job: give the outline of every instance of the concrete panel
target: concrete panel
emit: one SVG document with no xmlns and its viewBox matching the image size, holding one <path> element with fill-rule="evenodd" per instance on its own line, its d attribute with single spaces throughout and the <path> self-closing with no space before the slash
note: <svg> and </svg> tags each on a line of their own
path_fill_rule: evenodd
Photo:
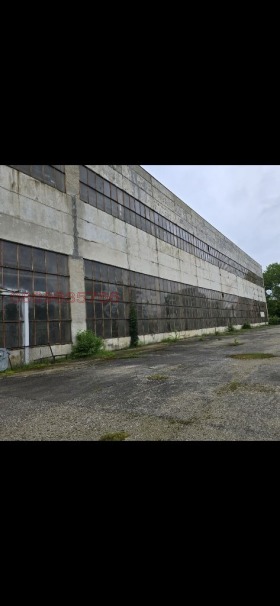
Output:
<svg viewBox="0 0 280 606">
<path fill-rule="evenodd" d="M 85 289 L 84 274 L 84 263 L 83 259 L 79 259 L 71 257 L 69 257 L 70 291 L 75 294 L 75 302 L 71 302 L 72 335 L 72 339 L 74 343 L 78 331 L 86 330 L 86 307 L 85 303 L 77 302 L 77 293 L 83 293 Z"/>
<path fill-rule="evenodd" d="M 60 233 L 51 229 L 33 224 L 31 229 L 30 223 L 21 219 L 0 214 L 0 237 L 6 240 L 40 248 L 66 254 L 72 254 L 73 246 L 73 237 L 66 234 Z"/>
</svg>

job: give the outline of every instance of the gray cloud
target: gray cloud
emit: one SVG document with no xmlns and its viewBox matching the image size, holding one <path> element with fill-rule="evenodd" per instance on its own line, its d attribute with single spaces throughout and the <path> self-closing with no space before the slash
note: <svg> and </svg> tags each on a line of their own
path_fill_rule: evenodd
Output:
<svg viewBox="0 0 280 606">
<path fill-rule="evenodd" d="M 195 211 L 262 265 L 264 270 L 269 263 L 280 262 L 280 166 L 262 165 L 237 165 L 233 166 L 223 165 L 203 165 L 199 166 L 191 165 L 141 165 L 151 174 L 179 197 Z"/>
</svg>

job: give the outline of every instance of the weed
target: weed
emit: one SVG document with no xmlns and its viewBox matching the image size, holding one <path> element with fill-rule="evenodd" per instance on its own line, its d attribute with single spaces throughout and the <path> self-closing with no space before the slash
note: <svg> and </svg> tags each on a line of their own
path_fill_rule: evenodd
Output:
<svg viewBox="0 0 280 606">
<path fill-rule="evenodd" d="M 163 343 L 173 343 L 178 341 L 179 339 L 178 334 L 177 336 L 177 332 L 174 337 L 168 337 L 166 338 L 161 341 Z"/>
<path fill-rule="evenodd" d="M 250 329 L 252 328 L 250 324 L 250 323 L 245 322 L 242 326 L 242 329 Z"/>
<path fill-rule="evenodd" d="M 235 338 L 233 342 L 228 345 L 233 346 L 237 346 L 245 344 L 243 343 L 237 340 L 239 339 Z"/>
<path fill-rule="evenodd" d="M 148 380 L 155 381 L 164 381 L 168 379 L 168 377 L 167 375 L 159 374 L 155 374 L 147 377 Z"/>
<path fill-rule="evenodd" d="M 120 432 L 110 433 L 102 435 L 99 439 L 99 441 L 124 441 L 128 436 L 129 438 L 129 434 L 123 431 Z"/>
</svg>

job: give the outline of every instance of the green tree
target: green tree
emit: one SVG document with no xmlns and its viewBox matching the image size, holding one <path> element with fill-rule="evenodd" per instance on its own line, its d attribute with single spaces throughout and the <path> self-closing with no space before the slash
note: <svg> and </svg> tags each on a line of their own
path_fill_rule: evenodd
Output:
<svg viewBox="0 0 280 606">
<path fill-rule="evenodd" d="M 270 317 L 274 316 L 278 316 L 280 319 L 280 263 L 271 263 L 266 269 L 263 274 L 264 280 L 264 285 L 266 293 L 267 304 L 268 308 L 268 313 Z"/>
</svg>

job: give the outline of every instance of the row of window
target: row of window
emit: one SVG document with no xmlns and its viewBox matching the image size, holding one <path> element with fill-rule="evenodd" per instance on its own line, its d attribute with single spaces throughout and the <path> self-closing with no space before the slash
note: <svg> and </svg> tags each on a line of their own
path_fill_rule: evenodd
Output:
<svg viewBox="0 0 280 606">
<path fill-rule="evenodd" d="M 129 325 L 128 321 L 131 301 L 135 304 L 138 322 L 138 331 L 140 335 L 174 331 L 189 330 L 227 325 L 230 319 L 239 324 L 246 322 L 253 323 L 260 321 L 260 311 L 265 311 L 265 303 L 250 300 L 246 298 L 179 283 L 154 277 L 92 261 L 84 260 L 85 274 L 86 309 L 87 327 L 106 339 L 129 336 Z M 100 293 L 109 293 L 113 291 L 119 294 L 115 301 L 109 301 L 107 296 L 102 304 L 96 296 Z M 95 282 L 94 276 L 100 281 Z M 113 282 L 108 282 L 109 277 Z"/>
<path fill-rule="evenodd" d="M 49 322 L 30 322 L 29 327 L 29 334 L 30 346 L 52 345 L 56 344 L 71 343 L 71 322 L 67 321 L 53 321 Z M 10 349 L 23 347 L 23 322 L 4 322 L 3 324 L 0 320 L 0 347 L 4 347 Z"/>
<path fill-rule="evenodd" d="M 65 192 L 65 165 L 8 165 L 15 169 L 26 174 L 63 192 Z"/>
<path fill-rule="evenodd" d="M 244 268 L 243 266 L 199 239 L 189 232 L 175 224 L 133 197 L 84 166 L 80 166 L 80 198 L 87 203 L 160 239 L 172 245 L 198 257 L 206 261 L 263 287 L 262 278 Z"/>
<path fill-rule="evenodd" d="M 138 331 L 139 335 L 153 334 L 185 331 L 190 330 L 198 330 L 204 328 L 214 328 L 218 326 L 228 326 L 230 316 L 215 318 L 187 318 L 183 319 L 179 318 L 161 319 L 138 319 Z M 105 339 L 125 337 L 129 337 L 129 320 L 87 319 L 87 329 L 94 331 L 96 335 Z M 230 318 L 237 324 L 242 324 L 246 321 L 250 323 L 256 323 L 260 321 L 259 317 L 249 313 L 238 318 L 233 316 Z"/>
<path fill-rule="evenodd" d="M 243 318 L 252 313 L 254 316 L 259 314 L 259 306 L 246 305 L 242 308 L 236 307 L 228 309 L 218 308 L 213 306 L 213 308 L 203 307 L 190 307 L 188 304 L 184 306 L 168 305 L 159 305 L 143 304 L 137 303 L 135 307 L 138 319 L 146 319 L 191 318 L 216 318 L 216 325 L 219 325 L 219 319 L 228 317 Z M 122 320 L 129 320 L 130 304 L 121 302 L 113 304 L 109 303 L 104 304 L 100 303 L 88 303 L 86 305 L 86 315 L 87 319 Z"/>
<path fill-rule="evenodd" d="M 85 290 L 88 294 L 88 299 L 95 293 L 105 292 L 109 293 L 115 291 L 119 293 L 120 300 L 129 301 L 130 299 L 131 286 L 137 289 L 150 291 L 146 294 L 149 301 L 156 295 L 152 291 L 158 291 L 167 294 L 181 295 L 191 297 L 201 297 L 207 299 L 241 304 L 243 299 L 235 295 L 200 287 L 183 284 L 172 280 L 165 279 L 128 270 L 94 261 L 84 260 L 85 282 Z M 249 301 L 245 297 L 243 301 Z"/>
<path fill-rule="evenodd" d="M 68 276 L 69 275 L 68 264 L 68 258 L 66 255 L 11 242 L 2 240 L 0 240 L 0 267 L 8 267 L 16 269 L 25 269 L 30 271 Z"/>
</svg>

